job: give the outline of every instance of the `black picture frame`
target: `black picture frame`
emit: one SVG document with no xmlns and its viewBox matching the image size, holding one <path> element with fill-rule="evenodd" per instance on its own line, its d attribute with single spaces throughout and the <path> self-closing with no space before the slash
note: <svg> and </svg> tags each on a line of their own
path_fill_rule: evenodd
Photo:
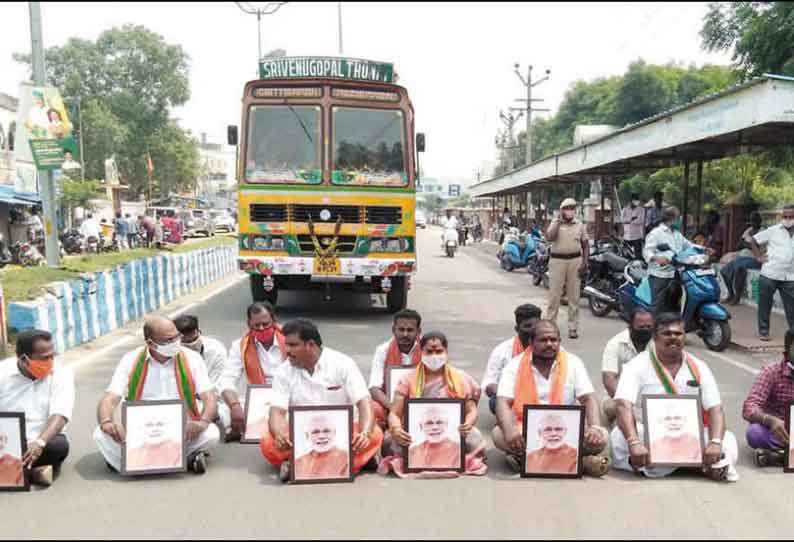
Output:
<svg viewBox="0 0 794 542">
<path fill-rule="evenodd" d="M 785 454 L 784 463 L 784 473 L 794 473 L 794 449 L 791 442 L 790 442 Z M 791 432 L 792 424 L 794 417 L 793 413 L 794 407 L 794 402 L 790 402 L 786 408 L 786 419 L 785 421 L 787 430 Z M 793 433 L 789 432 L 789 436 Z"/>
<path fill-rule="evenodd" d="M 121 465 L 120 474 L 124 476 L 138 476 L 160 474 L 182 473 L 187 471 L 187 446 L 186 435 L 187 413 L 183 401 L 179 400 L 149 400 L 147 401 L 127 401 L 122 404 L 122 424 L 128 436 L 127 426 L 129 409 L 144 408 L 153 408 L 165 406 L 174 406 L 179 405 L 181 408 L 181 466 L 172 468 L 145 469 L 139 470 L 129 470 L 127 466 L 128 444 L 128 438 L 121 444 Z"/>
<path fill-rule="evenodd" d="M 459 419 L 449 423 L 456 428 L 463 424 L 465 417 L 465 401 L 460 399 L 436 399 L 416 398 L 414 399 L 407 399 L 405 403 L 404 422 L 404 426 L 407 432 L 411 435 L 412 407 L 423 405 L 458 405 Z M 458 434 L 459 438 L 460 454 L 460 463 L 451 468 L 449 467 L 415 467 L 411 465 L 410 458 L 410 453 L 411 447 L 403 447 L 403 456 L 406 473 L 435 472 L 456 472 L 461 473 L 465 471 L 465 439 L 463 435 Z"/>
<path fill-rule="evenodd" d="M 353 429 L 353 405 L 317 405 L 313 406 L 293 406 L 289 407 L 289 429 L 290 439 L 293 445 L 290 451 L 290 484 L 316 484 L 339 483 L 350 483 L 354 481 L 354 476 L 353 467 L 354 457 L 352 449 Z M 315 478 L 300 478 L 296 477 L 296 431 L 296 413 L 311 412 L 338 412 L 342 411 L 347 413 L 348 438 L 347 441 L 348 463 L 349 467 L 347 476 L 343 477 Z"/>
<path fill-rule="evenodd" d="M 524 405 L 522 431 L 525 452 L 521 456 L 521 472 L 520 476 L 523 478 L 553 478 L 576 479 L 583 477 L 583 455 L 585 424 L 585 410 L 584 406 L 578 405 Z M 528 448 L 529 426 L 530 411 L 557 412 L 570 412 L 574 411 L 579 413 L 578 432 L 577 467 L 575 473 L 549 473 L 527 472 L 526 467 L 526 460 Z"/>
<path fill-rule="evenodd" d="M 0 412 L 0 418 L 7 419 L 16 419 L 18 422 L 18 435 L 20 446 L 20 455 L 20 462 L 27 452 L 26 421 L 24 412 Z M 9 492 L 25 492 L 30 491 L 31 485 L 30 474 L 30 470 L 20 466 L 22 473 L 22 485 L 0 485 L 0 491 Z"/>
<path fill-rule="evenodd" d="M 415 366 L 392 365 L 387 368 L 386 379 L 384 387 L 386 395 L 390 404 L 392 403 L 394 399 L 393 395 L 397 385 L 404 374 L 417 370 Z"/>
<path fill-rule="evenodd" d="M 642 411 L 644 431 L 644 444 L 649 453 L 649 467 L 654 468 L 694 468 L 703 467 L 703 455 L 705 451 L 705 445 L 703 435 L 703 428 L 702 403 L 699 395 L 681 395 L 659 394 L 651 394 L 642 396 Z M 700 448 L 700 456 L 701 458 L 699 462 L 669 462 L 655 461 L 651 443 L 651 433 L 649 421 L 648 403 L 657 400 L 665 400 L 686 401 L 695 403 L 696 407 L 696 415 L 698 430 L 698 441 Z"/>
<path fill-rule="evenodd" d="M 262 438 L 256 439 L 246 438 L 247 427 L 249 423 L 250 407 L 252 403 L 251 399 L 252 395 L 257 395 L 252 390 L 270 390 L 272 395 L 272 386 L 268 384 L 256 385 L 249 384 L 246 391 L 246 397 L 244 419 L 245 422 L 242 434 L 240 436 L 240 444 L 259 444 Z M 265 427 L 265 431 L 267 431 L 268 427 Z M 268 414 L 268 420 L 269 418 L 269 412 Z"/>
</svg>

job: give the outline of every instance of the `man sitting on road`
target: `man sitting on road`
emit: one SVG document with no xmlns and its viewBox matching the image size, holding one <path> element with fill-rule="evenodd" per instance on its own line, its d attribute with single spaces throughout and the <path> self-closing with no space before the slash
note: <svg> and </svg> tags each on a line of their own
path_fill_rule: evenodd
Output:
<svg viewBox="0 0 794 542">
<path fill-rule="evenodd" d="M 602 382 L 608 395 L 602 400 L 602 416 L 608 428 L 612 428 L 617 416 L 617 410 L 614 398 L 622 367 L 646 348 L 652 337 L 653 329 L 653 318 L 650 312 L 639 306 L 632 313 L 629 328 L 621 332 L 609 340 L 604 351 L 602 361 Z"/>
<path fill-rule="evenodd" d="M 662 223 L 652 230 L 646 239 L 643 256 L 648 264 L 648 272 L 652 297 L 651 310 L 654 316 L 672 310 L 670 296 L 670 290 L 675 278 L 675 269 L 672 263 L 673 256 L 678 253 L 693 246 L 674 226 L 680 214 L 677 208 L 672 206 L 664 209 L 662 216 Z M 658 248 L 663 245 L 667 245 L 667 251 Z"/>
<path fill-rule="evenodd" d="M 786 425 L 786 413 L 790 404 L 794 403 L 794 330 L 787 330 L 785 337 L 785 348 L 782 360 L 778 363 L 765 366 L 757 377 L 743 406 L 743 417 L 749 424 L 746 434 L 748 445 L 755 450 L 755 462 L 758 467 L 783 465 L 790 438 Z"/>
<path fill-rule="evenodd" d="M 386 386 L 389 368 L 393 366 L 415 367 L 420 363 L 422 354 L 418 339 L 421 334 L 421 317 L 418 312 L 408 309 L 404 309 L 395 314 L 392 327 L 393 336 L 390 340 L 378 346 L 374 354 L 371 365 L 369 381 L 369 390 L 373 400 L 373 409 L 376 422 L 382 429 L 386 428 L 388 414 L 391 402 Z"/>
<path fill-rule="evenodd" d="M 16 351 L 17 357 L 0 362 L 0 412 L 24 412 L 27 444 L 27 451 L 21 459 L 25 468 L 32 469 L 31 478 L 35 485 L 50 486 L 69 452 L 69 442 L 63 430 L 72 417 L 75 395 L 74 375 L 71 369 L 56 365 L 52 336 L 48 331 L 32 330 L 20 333 L 17 338 Z"/>
<path fill-rule="evenodd" d="M 220 407 L 222 384 L 222 376 L 226 368 L 228 359 L 226 347 L 218 340 L 202 335 L 197 317 L 193 315 L 183 314 L 173 320 L 174 324 L 181 335 L 182 346 L 198 353 L 204 359 L 210 380 L 214 387 L 220 411 Z"/>
<path fill-rule="evenodd" d="M 725 429 L 725 417 L 718 387 L 711 371 L 707 365 L 684 350 L 684 327 L 680 315 L 672 313 L 663 313 L 655 319 L 653 338 L 649 348 L 624 366 L 615 395 L 618 412 L 618 426 L 612 432 L 611 438 L 614 466 L 622 470 L 642 472 L 646 477 L 664 477 L 674 472 L 676 468 L 649 467 L 649 452 L 643 443 L 644 427 L 635 420 L 634 404 L 641 404 L 643 396 L 652 394 L 689 395 L 700 394 L 704 415 L 705 434 L 708 441 L 703 458 L 704 466 L 703 473 L 714 480 L 723 481 L 737 481 L 739 477 L 735 467 L 738 456 L 738 447 L 734 435 Z"/>
<path fill-rule="evenodd" d="M 225 441 L 239 440 L 245 425 L 245 412 L 244 403 L 248 385 L 271 385 L 275 371 L 286 360 L 286 345 L 276 319 L 276 309 L 268 302 L 256 302 L 247 307 L 247 319 L 248 331 L 239 339 L 233 342 L 229 351 L 228 362 L 221 377 L 220 388 L 224 402 L 219 408 L 219 416 L 226 432 Z"/>
<path fill-rule="evenodd" d="M 188 414 L 186 429 L 188 468 L 197 474 L 202 474 L 206 471 L 209 452 L 219 441 L 219 429 L 212 423 L 216 416 L 217 410 L 215 391 L 209 378 L 204 360 L 196 352 L 182 347 L 178 330 L 171 320 L 158 316 L 147 317 L 143 330 L 145 345 L 126 354 L 117 367 L 110 384 L 97 407 L 98 426 L 94 432 L 94 439 L 108 466 L 115 471 L 119 471 L 121 460 L 121 444 L 127 435 L 125 429 L 113 416 L 122 400 L 132 401 L 145 400 L 183 400 Z M 197 394 L 200 398 L 201 406 L 196 398 Z M 177 375 L 187 375 L 184 379 Z"/>
<path fill-rule="evenodd" d="M 309 320 L 298 318 L 284 325 L 283 331 L 289 363 L 284 363 L 276 369 L 273 378 L 274 399 L 270 410 L 269 431 L 263 434 L 260 444 L 261 453 L 269 463 L 280 470 L 281 481 L 287 481 L 289 477 L 289 459 L 293 444 L 290 439 L 288 412 L 290 406 L 354 405 L 356 414 L 353 428 L 352 449 L 354 456 L 353 472 L 357 473 L 375 457 L 382 445 L 383 432 L 374 422 L 370 395 L 360 370 L 350 357 L 324 346 L 318 328 Z"/>
<path fill-rule="evenodd" d="M 603 452 L 608 442 L 608 431 L 600 425 L 600 414 L 593 387 L 582 360 L 560 348 L 560 332 L 556 323 L 541 319 L 534 327 L 530 345 L 521 356 L 512 359 L 504 370 L 498 386 L 496 412 L 498 424 L 492 434 L 495 446 L 505 452 L 508 465 L 516 472 L 521 471 L 525 449 L 523 434 L 524 405 L 569 405 L 580 404 L 585 407 L 586 414 L 583 461 L 585 472 L 593 476 L 603 476 L 609 469 L 609 459 L 596 455 Z"/>
<path fill-rule="evenodd" d="M 489 410 L 496 415 L 496 400 L 499 381 L 505 366 L 514 358 L 521 355 L 529 345 L 534 326 L 540 320 L 542 312 L 540 308 L 532 304 L 524 304 L 517 307 L 514 312 L 516 324 L 514 330 L 517 332 L 515 336 L 502 342 L 494 348 L 488 360 L 481 386 L 489 398 Z"/>
</svg>

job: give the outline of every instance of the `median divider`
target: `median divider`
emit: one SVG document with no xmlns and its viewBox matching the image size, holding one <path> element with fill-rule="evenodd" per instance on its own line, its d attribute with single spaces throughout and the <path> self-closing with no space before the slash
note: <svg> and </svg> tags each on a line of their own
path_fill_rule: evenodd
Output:
<svg viewBox="0 0 794 542">
<path fill-rule="evenodd" d="M 233 272 L 237 269 L 237 246 L 223 245 L 215 247 L 177 254 L 162 253 L 155 256 L 126 263 L 111 270 L 82 274 L 79 279 L 48 284 L 44 295 L 30 301 L 10 303 L 8 313 L 8 325 L 18 332 L 34 329 L 43 329 L 53 333 L 56 352 L 61 353 L 70 348 L 97 338 L 125 325 Z"/>
</svg>

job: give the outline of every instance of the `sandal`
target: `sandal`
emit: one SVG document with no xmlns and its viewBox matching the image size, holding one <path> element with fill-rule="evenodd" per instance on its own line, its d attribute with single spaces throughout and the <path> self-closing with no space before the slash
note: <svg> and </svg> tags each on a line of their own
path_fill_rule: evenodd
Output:
<svg viewBox="0 0 794 542">
<path fill-rule="evenodd" d="M 569 330 L 569 338 L 573 339 L 577 339 L 578 338 L 578 334 L 577 330 L 573 329 L 574 330 Z"/>
<path fill-rule="evenodd" d="M 602 477 L 608 472 L 610 464 L 609 458 L 598 456 L 585 456 L 582 460 L 584 473 L 593 477 Z"/>
<path fill-rule="evenodd" d="M 727 481 L 728 472 L 730 466 L 726 464 L 725 466 L 719 468 L 707 467 L 703 469 L 703 473 L 709 478 L 715 481 L 720 481 L 722 482 Z"/>
</svg>

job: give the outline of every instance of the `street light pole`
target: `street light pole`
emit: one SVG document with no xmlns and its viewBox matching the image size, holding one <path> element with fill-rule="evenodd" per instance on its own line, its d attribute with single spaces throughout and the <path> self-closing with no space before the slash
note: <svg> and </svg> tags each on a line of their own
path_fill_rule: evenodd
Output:
<svg viewBox="0 0 794 542">
<path fill-rule="evenodd" d="M 338 27 L 339 49 L 339 55 L 342 56 L 343 54 L 343 40 L 342 35 L 343 37 L 342 24 L 342 11 L 341 0 L 338 4 Z"/>
<path fill-rule="evenodd" d="M 45 241 L 45 251 L 47 266 L 55 268 L 60 267 L 60 255 L 58 247 L 58 236 L 54 186 L 52 172 L 48 170 L 39 170 L 44 219 Z M 29 2 L 31 37 L 31 55 L 34 81 L 37 86 L 46 86 L 46 76 L 44 52 L 42 36 L 41 2 Z"/>
<path fill-rule="evenodd" d="M 520 66 L 517 62 L 514 66 L 516 74 L 526 88 L 527 92 L 525 99 L 516 99 L 516 101 L 526 101 L 526 108 L 511 108 L 513 110 L 526 112 L 526 165 L 532 164 L 532 148 L 531 125 L 531 120 L 532 112 L 550 111 L 549 109 L 543 108 L 532 108 L 532 102 L 540 102 L 545 100 L 532 97 L 532 88 L 540 84 L 549 79 L 551 70 L 547 68 L 545 77 L 535 82 L 532 81 L 532 65 L 528 65 L 526 80 L 519 71 Z"/>
<path fill-rule="evenodd" d="M 262 59 L 261 26 L 262 15 L 269 15 L 274 13 L 288 2 L 269 2 L 263 8 L 256 7 L 250 2 L 235 2 L 239 9 L 248 14 L 252 14 L 257 16 L 258 44 L 257 77 L 258 75 L 259 63 Z"/>
</svg>

